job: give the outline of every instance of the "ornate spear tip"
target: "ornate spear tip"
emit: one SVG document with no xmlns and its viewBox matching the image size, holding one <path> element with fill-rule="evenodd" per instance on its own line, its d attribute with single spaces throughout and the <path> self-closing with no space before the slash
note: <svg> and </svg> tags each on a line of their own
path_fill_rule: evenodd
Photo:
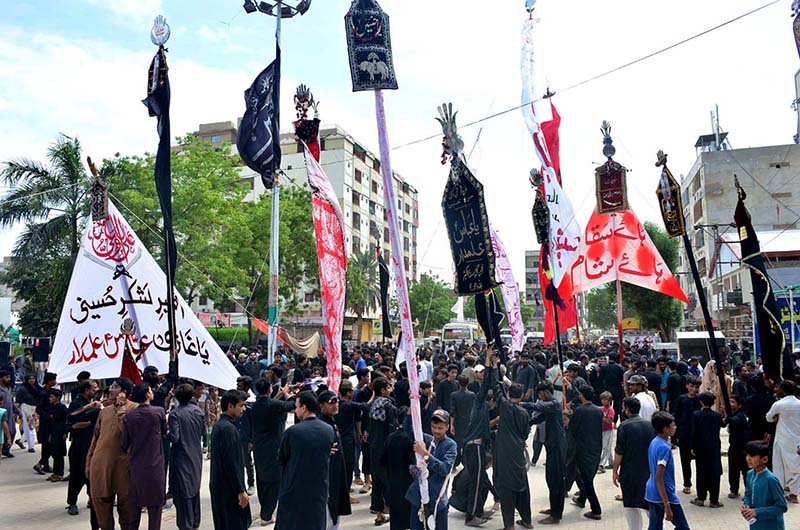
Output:
<svg viewBox="0 0 800 530">
<path fill-rule="evenodd" d="M 656 167 L 666 166 L 667 162 L 667 156 L 668 156 L 663 150 L 659 150 L 657 153 L 657 161 L 655 164 Z"/>
<path fill-rule="evenodd" d="M 607 158 L 611 159 L 614 155 L 616 151 L 613 145 L 613 141 L 611 137 L 611 125 L 609 121 L 604 120 L 601 125 L 601 131 L 603 135 L 603 145 L 604 143 L 603 153 Z"/>
<path fill-rule="evenodd" d="M 436 119 L 442 127 L 443 135 L 443 165 L 447 155 L 453 159 L 457 158 L 464 148 L 464 144 L 458 133 L 456 121 L 457 111 L 454 112 L 452 103 L 445 103 L 437 108 L 440 117 Z"/>
<path fill-rule="evenodd" d="M 89 167 L 90 171 L 95 178 L 99 177 L 99 173 L 97 169 L 90 156 L 87 156 L 87 163 Z"/>
<path fill-rule="evenodd" d="M 533 188 L 536 189 L 540 187 L 543 181 L 541 172 L 537 168 L 533 168 L 530 172 L 529 180 Z"/>
<path fill-rule="evenodd" d="M 166 21 L 166 18 L 159 14 L 154 20 L 154 24 L 151 30 L 151 40 L 155 46 L 162 46 L 167 42 L 170 37 L 170 28 Z"/>
</svg>

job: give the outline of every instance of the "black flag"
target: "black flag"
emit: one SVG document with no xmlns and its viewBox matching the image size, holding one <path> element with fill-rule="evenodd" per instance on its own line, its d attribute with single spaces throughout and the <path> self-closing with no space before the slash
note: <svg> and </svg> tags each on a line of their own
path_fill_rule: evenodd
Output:
<svg viewBox="0 0 800 530">
<path fill-rule="evenodd" d="M 157 128 L 159 136 L 159 143 L 156 156 L 154 173 L 156 188 L 159 199 L 163 220 L 163 235 L 165 243 L 167 291 L 169 299 L 174 299 L 174 282 L 177 257 L 173 227 L 171 178 L 170 121 L 170 102 L 171 96 L 166 57 L 166 51 L 162 44 L 154 57 L 148 71 L 148 96 L 143 102 L 148 109 L 150 116 L 158 117 Z M 168 303 L 168 321 L 170 340 L 175 344 L 176 331 L 175 318 L 175 303 Z"/>
<path fill-rule="evenodd" d="M 256 77 L 250 88 L 245 91 L 246 109 L 238 131 L 237 146 L 241 159 L 250 168 L 261 175 L 264 186 L 269 190 L 274 186 L 275 172 L 279 169 L 281 160 L 280 137 L 280 62 L 281 56 L 280 47 L 276 45 L 276 59 Z"/>
<path fill-rule="evenodd" d="M 379 270 L 380 296 L 381 302 L 382 324 L 382 336 L 385 338 L 391 339 L 392 335 L 389 317 L 389 299 L 388 292 L 390 277 L 388 267 L 378 248 L 377 255 Z"/>
<path fill-rule="evenodd" d="M 736 184 L 738 191 L 738 200 L 734 215 L 734 219 L 739 232 L 741 247 L 742 262 L 750 271 L 754 302 L 758 337 L 760 345 L 764 371 L 767 377 L 776 381 L 780 380 L 781 360 L 785 344 L 785 339 L 778 316 L 777 306 L 769 279 L 766 273 L 764 259 L 761 253 L 759 241 L 753 228 L 750 215 L 744 203 L 746 194 L 736 179 Z"/>
</svg>

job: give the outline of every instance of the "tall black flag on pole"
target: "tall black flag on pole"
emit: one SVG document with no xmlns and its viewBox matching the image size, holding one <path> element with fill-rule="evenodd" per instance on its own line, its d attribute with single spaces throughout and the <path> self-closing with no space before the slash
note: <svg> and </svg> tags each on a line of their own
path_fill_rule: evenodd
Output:
<svg viewBox="0 0 800 530">
<path fill-rule="evenodd" d="M 280 141 L 280 68 L 281 54 L 280 45 L 276 43 L 276 59 L 258 75 L 250 87 L 245 92 L 246 109 L 238 131 L 237 146 L 241 159 L 251 169 L 261 175 L 264 186 L 268 189 L 272 189 L 275 182 L 275 173 L 280 167 L 281 158 Z"/>
<path fill-rule="evenodd" d="M 159 139 L 154 172 L 156 188 L 159 199 L 163 221 L 163 234 L 165 245 L 165 262 L 167 285 L 167 292 L 170 302 L 168 306 L 168 329 L 172 346 L 171 353 L 174 362 L 176 354 L 176 331 L 175 310 L 177 304 L 174 293 L 174 283 L 177 255 L 173 228 L 170 145 L 171 138 L 170 125 L 170 102 L 171 96 L 165 45 L 170 35 L 170 29 L 164 17 L 160 15 L 155 19 L 151 34 L 151 41 L 159 47 L 149 67 L 148 76 L 147 98 L 143 102 L 147 108 L 151 117 L 157 117 L 157 128 Z"/>
<path fill-rule="evenodd" d="M 754 302 L 757 331 L 764 371 L 767 377 L 776 381 L 780 380 L 781 358 L 785 345 L 785 339 L 778 316 L 777 305 L 760 249 L 760 245 L 753 227 L 750 214 L 745 205 L 746 193 L 739 183 L 738 178 L 734 177 L 738 195 L 738 200 L 734 215 L 734 219 L 739 233 L 741 248 L 742 262 L 750 271 Z"/>
</svg>

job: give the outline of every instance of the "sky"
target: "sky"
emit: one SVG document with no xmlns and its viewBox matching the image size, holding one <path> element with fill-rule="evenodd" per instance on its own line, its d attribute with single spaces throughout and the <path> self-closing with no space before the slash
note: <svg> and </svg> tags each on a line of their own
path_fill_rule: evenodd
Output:
<svg viewBox="0 0 800 530">
<path fill-rule="evenodd" d="M 628 197 L 641 220 L 660 221 L 654 192 L 659 172 L 654 166 L 656 150 L 665 150 L 675 176 L 688 172 L 696 158 L 694 143 L 699 135 L 711 133 L 710 112 L 718 104 L 721 124 L 734 148 L 790 144 L 796 129 L 794 75 L 800 65 L 792 34 L 789 0 L 782 1 L 714 32 L 618 72 L 570 90 L 561 90 L 710 28 L 764 4 L 769 0 L 675 0 L 667 2 L 568 0 L 538 0 L 536 11 L 537 95 L 550 86 L 561 117 L 561 153 L 563 185 L 574 206 L 579 223 L 584 227 L 594 207 L 594 168 L 603 161 L 600 122 L 610 120 L 617 160 L 628 168 Z M 172 131 L 175 136 L 196 130 L 199 123 L 235 120 L 244 110 L 243 91 L 274 56 L 274 19 L 258 13 L 246 15 L 239 0 L 63 0 L 56 2 L 17 0 L 4 4 L 0 32 L 0 162 L 23 157 L 44 160 L 48 145 L 61 133 L 80 138 L 85 154 L 97 160 L 119 153 L 130 155 L 156 151 L 156 120 L 148 117 L 144 105 L 146 72 L 155 49 L 148 36 L 155 14 L 164 14 L 173 32 L 168 44 L 172 101 Z M 449 167 L 441 165 L 441 130 L 435 119 L 438 104 L 453 102 L 460 125 L 520 105 L 520 32 L 526 15 L 523 0 L 430 0 L 426 2 L 383 0 L 380 5 L 389 13 L 399 90 L 385 93 L 393 168 L 419 191 L 418 268 L 451 280 L 451 258 L 440 203 Z M 313 88 L 324 123 L 336 123 L 378 153 L 373 95 L 351 91 L 343 18 L 350 0 L 314 0 L 307 15 L 283 22 L 282 112 L 285 127 L 294 113 L 291 95 L 301 82 Z M 524 252 L 537 247 L 530 214 L 533 198 L 527 174 L 538 163 L 520 110 L 460 130 L 471 165 L 484 185 L 489 218 L 506 245 L 517 283 L 524 286 Z M 19 229 L 0 231 L 0 255 L 9 255 Z M 403 145 L 435 134 L 434 140 Z"/>
</svg>

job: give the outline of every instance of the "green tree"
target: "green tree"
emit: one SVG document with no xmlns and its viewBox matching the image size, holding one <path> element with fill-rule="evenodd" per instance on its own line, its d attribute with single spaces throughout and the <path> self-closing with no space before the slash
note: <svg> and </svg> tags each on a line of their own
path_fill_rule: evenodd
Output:
<svg viewBox="0 0 800 530">
<path fill-rule="evenodd" d="M 11 263 L 3 280 L 25 304 L 19 314 L 19 324 L 24 334 L 32 336 L 54 336 L 71 275 L 71 269 L 79 248 L 80 220 L 85 207 L 85 195 L 89 182 L 81 158 L 81 145 L 76 138 L 60 135 L 47 151 L 49 166 L 26 158 L 4 162 L 0 171 L 0 176 L 6 185 L 12 188 L 0 201 L 0 226 L 7 228 L 18 223 L 25 223 L 25 229 L 16 242 Z"/>
<path fill-rule="evenodd" d="M 411 283 L 409 289 L 409 301 L 412 318 L 419 322 L 419 331 L 425 336 L 429 330 L 439 330 L 455 316 L 451 309 L 456 302 L 456 298 L 451 287 L 446 283 L 437 277 L 422 273 L 419 280 Z"/>
<path fill-rule="evenodd" d="M 622 283 L 623 310 L 625 316 L 635 316 L 643 329 L 657 330 L 663 341 L 669 341 L 673 330 L 681 324 L 682 316 L 681 302 L 673 298 L 651 290 L 628 284 Z M 617 324 L 616 287 L 615 283 L 611 283 L 587 293 L 588 320 L 594 325 L 604 329 L 615 328 Z M 655 223 L 647 222 L 643 225 L 668 268 L 672 271 L 676 270 L 678 263 L 678 240 L 671 238 Z"/>
<path fill-rule="evenodd" d="M 349 261 L 347 271 L 346 300 L 346 307 L 356 314 L 356 323 L 357 329 L 356 340 L 361 344 L 363 316 L 366 312 L 375 310 L 380 299 L 379 276 L 377 260 L 370 253 L 360 252 L 352 255 Z"/>
<path fill-rule="evenodd" d="M 212 149 L 210 144 L 200 142 L 191 137 L 180 139 L 182 149 L 172 155 L 173 213 L 178 260 L 176 271 L 176 287 L 189 304 L 202 293 L 221 305 L 230 302 L 231 293 L 245 292 L 248 284 L 247 272 L 235 262 L 236 253 L 242 248 L 252 247 L 252 237 L 241 205 L 246 192 L 240 182 L 237 157 L 227 149 Z M 113 159 L 105 161 L 102 174 L 108 181 L 112 198 L 144 244 L 163 267 L 164 247 L 161 235 L 162 219 L 153 176 L 154 162 L 153 156 L 137 157 L 122 157 L 118 155 Z"/>
</svg>

